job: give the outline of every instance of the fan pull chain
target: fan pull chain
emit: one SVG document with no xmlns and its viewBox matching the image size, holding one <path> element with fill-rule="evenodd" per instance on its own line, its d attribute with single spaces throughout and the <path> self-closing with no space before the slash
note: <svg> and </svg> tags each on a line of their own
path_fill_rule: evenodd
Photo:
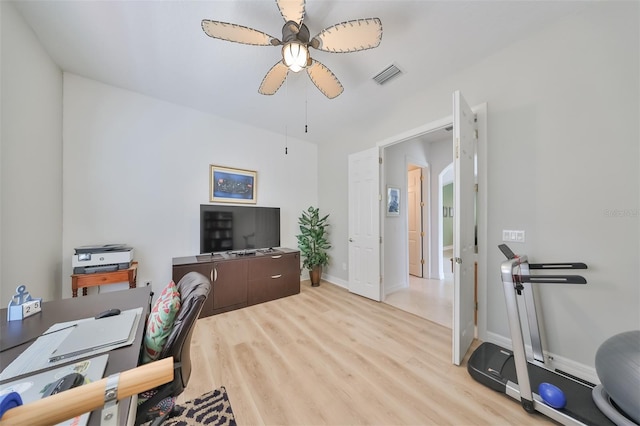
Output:
<svg viewBox="0 0 640 426">
<path fill-rule="evenodd" d="M 288 115 L 286 115 L 285 132 L 285 155 L 288 155 Z M 285 77 L 285 83 L 286 87 L 285 88 L 285 92 L 287 103 L 288 105 L 288 77 L 289 76 Z"/>
<path fill-rule="evenodd" d="M 309 82 L 308 84 L 309 79 L 305 79 L 305 133 L 308 133 L 308 86 Z"/>
</svg>

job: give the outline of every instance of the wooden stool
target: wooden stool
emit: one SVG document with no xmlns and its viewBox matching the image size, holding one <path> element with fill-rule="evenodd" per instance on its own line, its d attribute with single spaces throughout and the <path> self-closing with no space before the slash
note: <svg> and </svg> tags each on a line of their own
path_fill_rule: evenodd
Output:
<svg viewBox="0 0 640 426">
<path fill-rule="evenodd" d="M 75 274 L 71 275 L 72 281 L 72 297 L 77 297 L 78 288 L 82 288 L 83 297 L 87 295 L 87 288 L 96 286 L 105 285 L 129 281 L 129 288 L 136 288 L 137 270 L 138 262 L 133 261 L 129 268 L 111 272 L 88 274 Z"/>
</svg>

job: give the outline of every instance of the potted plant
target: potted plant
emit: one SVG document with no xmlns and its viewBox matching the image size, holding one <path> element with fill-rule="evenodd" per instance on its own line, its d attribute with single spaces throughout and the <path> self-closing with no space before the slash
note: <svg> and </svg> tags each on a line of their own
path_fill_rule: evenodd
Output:
<svg viewBox="0 0 640 426">
<path fill-rule="evenodd" d="M 301 233 L 297 236 L 298 244 L 303 260 L 303 267 L 309 269 L 309 273 L 312 286 L 319 286 L 322 270 L 322 266 L 328 265 L 329 257 L 327 251 L 332 246 L 328 243 L 327 236 L 327 229 L 328 225 L 327 220 L 329 213 L 320 219 L 319 208 L 310 207 L 305 211 L 303 211 L 298 221 Z"/>
</svg>

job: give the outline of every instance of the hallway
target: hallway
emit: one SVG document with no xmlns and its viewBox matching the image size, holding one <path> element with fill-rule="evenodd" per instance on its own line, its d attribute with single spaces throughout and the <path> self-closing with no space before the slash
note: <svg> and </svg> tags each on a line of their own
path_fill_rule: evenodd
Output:
<svg viewBox="0 0 640 426">
<path fill-rule="evenodd" d="M 453 275 L 449 278 L 444 280 L 438 280 L 426 279 L 410 276 L 409 283 L 409 288 L 397 291 L 387 296 L 384 302 L 393 306 L 449 328 L 453 327 L 452 326 Z"/>
<path fill-rule="evenodd" d="M 446 250 L 443 254 L 443 269 L 445 272 L 445 280 L 439 280 L 419 278 L 411 275 L 409 277 L 409 288 L 400 290 L 388 295 L 384 302 L 393 306 L 449 328 L 452 328 L 453 278 L 451 271 L 450 257 L 452 256 L 452 250 Z"/>
</svg>

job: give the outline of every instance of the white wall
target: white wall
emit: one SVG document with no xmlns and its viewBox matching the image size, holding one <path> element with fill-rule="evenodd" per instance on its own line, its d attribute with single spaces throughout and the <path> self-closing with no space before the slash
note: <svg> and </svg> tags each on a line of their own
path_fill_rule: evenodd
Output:
<svg viewBox="0 0 640 426">
<path fill-rule="evenodd" d="M 515 251 L 529 254 L 533 261 L 583 261 L 591 266 L 585 273 L 589 283 L 585 286 L 542 287 L 541 291 L 549 348 L 554 353 L 592 367 L 597 348 L 606 338 L 621 331 L 640 328 L 638 270 L 640 232 L 639 197 L 640 176 L 639 133 L 639 27 L 637 2 L 591 3 L 584 13 L 568 17 L 527 39 L 519 41 L 472 67 L 434 84 L 432 88 L 404 101 L 402 111 L 387 121 L 344 130 L 344 138 L 321 144 L 319 155 L 320 207 L 332 213 L 333 227 L 345 238 L 334 237 L 328 274 L 345 281 L 348 273 L 339 266 L 348 261 L 347 240 L 347 154 L 371 147 L 392 136 L 451 115 L 451 92 L 460 89 L 471 106 L 488 102 L 488 198 L 488 283 L 485 312 L 489 337 L 509 336 L 499 272 L 502 256 L 498 250 L 502 229 L 521 229 L 526 231 L 526 244 L 514 244 Z"/>
<path fill-rule="evenodd" d="M 25 283 L 31 295 L 48 300 L 60 298 L 62 224 L 62 73 L 42 48 L 34 34 L 11 3 L 2 1 L 0 5 L 1 21 L 1 91 L 0 196 L 0 305 L 6 307 L 17 286 Z"/>
<path fill-rule="evenodd" d="M 64 73 L 64 195 L 63 278 L 71 274 L 71 258 L 74 247 L 89 244 L 126 243 L 134 247 L 136 258 L 139 262 L 138 284 L 151 279 L 155 290 L 160 290 L 171 278 L 172 257 L 195 255 L 199 252 L 199 205 L 209 203 L 209 165 L 214 164 L 257 171 L 257 205 L 281 207 L 281 245 L 296 248 L 297 217 L 302 210 L 317 203 L 317 150 L 316 145 L 288 138 L 288 155 L 284 153 L 284 137 L 86 79 L 70 73 Z M 63 295 L 70 296 L 69 279 L 64 279 Z"/>
</svg>

